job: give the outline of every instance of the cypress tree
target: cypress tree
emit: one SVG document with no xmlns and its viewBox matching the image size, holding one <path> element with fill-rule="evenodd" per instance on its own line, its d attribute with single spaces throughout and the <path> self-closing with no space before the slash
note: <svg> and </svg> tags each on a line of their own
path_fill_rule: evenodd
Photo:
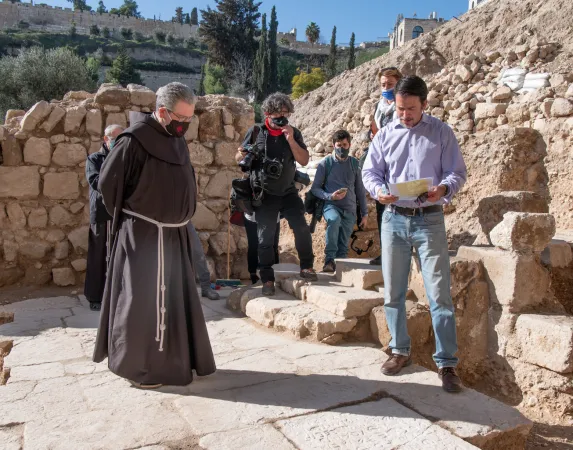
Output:
<svg viewBox="0 0 573 450">
<path fill-rule="evenodd" d="M 276 11 L 276 7 L 273 6 L 271 14 L 271 19 L 269 27 L 269 37 L 268 41 L 269 59 L 269 79 L 268 94 L 278 90 L 278 50 L 277 41 L 278 23 Z"/>
<path fill-rule="evenodd" d="M 347 67 L 350 71 L 351 70 L 355 68 L 356 59 L 355 50 L 355 33 L 353 32 L 351 36 L 349 47 L 349 55 Z"/>
<path fill-rule="evenodd" d="M 267 52 L 268 43 L 267 42 L 267 37 L 266 14 L 262 14 L 261 36 L 259 42 L 259 46 L 255 60 L 254 85 L 256 98 L 260 101 L 262 101 L 268 92 L 269 70 L 269 62 Z"/>
<path fill-rule="evenodd" d="M 328 79 L 333 78 L 336 74 L 336 56 L 337 52 L 336 39 L 336 25 L 333 28 L 331 40 L 330 45 L 330 50 L 329 57 L 327 65 L 327 73 Z"/>
</svg>

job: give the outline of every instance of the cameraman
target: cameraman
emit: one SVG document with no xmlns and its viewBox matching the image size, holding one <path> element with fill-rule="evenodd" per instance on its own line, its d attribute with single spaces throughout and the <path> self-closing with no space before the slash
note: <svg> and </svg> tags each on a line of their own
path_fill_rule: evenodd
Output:
<svg viewBox="0 0 573 450">
<path fill-rule="evenodd" d="M 317 275 L 313 268 L 314 258 L 310 231 L 305 219 L 303 201 L 298 195 L 295 183 L 296 162 L 303 166 L 308 164 L 309 156 L 300 131 L 288 124 L 288 118 L 294 110 L 294 105 L 287 95 L 275 92 L 265 99 L 262 105 L 265 121 L 254 141 L 256 156 L 251 160 L 250 177 L 263 177 L 263 196 L 261 205 L 255 208 L 259 246 L 260 277 L 263 283 L 263 295 L 275 295 L 273 262 L 275 262 L 274 245 L 277 217 L 281 213 L 286 218 L 295 235 L 295 244 L 299 257 L 301 269 L 300 275 L 304 280 L 317 281 Z M 250 147 L 253 140 L 254 126 L 246 133 L 242 148 Z M 247 152 L 241 150 L 236 157 L 237 161 L 241 161 L 247 156 Z"/>
</svg>

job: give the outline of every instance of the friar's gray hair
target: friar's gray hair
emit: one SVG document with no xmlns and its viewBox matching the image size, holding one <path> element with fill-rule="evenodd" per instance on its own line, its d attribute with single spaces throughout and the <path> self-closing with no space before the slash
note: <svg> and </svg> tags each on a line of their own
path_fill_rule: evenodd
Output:
<svg viewBox="0 0 573 450">
<path fill-rule="evenodd" d="M 294 112 L 294 105 L 292 101 L 288 95 L 278 92 L 277 92 L 270 95 L 264 100 L 261 108 L 264 113 L 269 114 L 277 114 L 282 112 L 286 110 L 290 113 Z"/>
<path fill-rule="evenodd" d="M 104 135 L 108 137 L 111 137 L 114 131 L 118 129 L 122 132 L 124 131 L 124 127 L 121 126 L 116 124 L 111 124 L 113 125 L 110 125 L 105 128 Z"/>
<path fill-rule="evenodd" d="M 179 82 L 173 82 L 159 88 L 156 93 L 156 108 L 164 107 L 171 111 L 174 109 L 176 104 L 180 101 L 190 104 L 196 104 L 196 98 L 192 90 L 184 84 Z"/>
</svg>

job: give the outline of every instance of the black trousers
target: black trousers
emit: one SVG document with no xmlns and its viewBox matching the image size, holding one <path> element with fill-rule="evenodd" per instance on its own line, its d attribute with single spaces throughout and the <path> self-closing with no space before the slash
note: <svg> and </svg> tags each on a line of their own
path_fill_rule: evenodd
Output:
<svg viewBox="0 0 573 450">
<path fill-rule="evenodd" d="M 259 257 L 258 253 L 259 249 L 257 227 L 257 223 L 244 218 L 244 223 L 248 244 L 248 251 L 247 255 L 248 261 L 248 270 L 250 274 L 255 274 L 259 266 Z M 276 225 L 274 245 L 275 263 L 276 265 L 279 261 L 279 250 L 278 250 L 280 234 L 280 224 L 278 221 Z"/>
<path fill-rule="evenodd" d="M 378 227 L 378 235 L 380 242 L 380 248 L 382 248 L 381 234 L 382 224 L 382 217 L 385 209 L 385 205 L 377 201 L 376 202 L 377 221 Z"/>
<path fill-rule="evenodd" d="M 84 288 L 84 293 L 88 301 L 92 303 L 101 303 L 106 280 L 107 264 L 106 258 L 107 254 L 107 222 L 90 224 L 88 240 L 88 250 L 86 276 Z"/>
<path fill-rule="evenodd" d="M 262 282 L 275 281 L 273 267 L 275 259 L 273 247 L 275 241 L 277 217 L 279 213 L 286 219 L 294 233 L 296 247 L 300 262 L 301 269 L 308 269 L 313 268 L 314 258 L 311 233 L 304 216 L 304 204 L 298 193 L 294 192 L 281 196 L 276 196 L 265 193 L 262 205 L 255 210 L 258 234 L 260 274 Z"/>
</svg>

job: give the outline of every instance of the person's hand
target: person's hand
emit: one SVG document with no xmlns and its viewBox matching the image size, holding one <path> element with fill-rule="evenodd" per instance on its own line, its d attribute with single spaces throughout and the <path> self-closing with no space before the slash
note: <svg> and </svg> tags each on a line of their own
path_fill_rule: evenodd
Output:
<svg viewBox="0 0 573 450">
<path fill-rule="evenodd" d="M 446 187 L 444 185 L 441 185 L 437 186 L 433 186 L 429 189 L 427 201 L 434 203 L 438 201 L 445 195 L 446 191 Z"/>
<path fill-rule="evenodd" d="M 247 153 L 241 145 L 238 149 L 238 153 L 239 152 L 244 156 L 246 156 Z"/>
<path fill-rule="evenodd" d="M 387 205 L 396 202 L 399 198 L 399 197 L 392 195 L 388 195 L 384 194 L 382 189 L 379 189 L 377 193 L 377 200 L 379 203 Z"/>
<path fill-rule="evenodd" d="M 365 228 L 367 224 L 368 218 L 367 216 L 363 216 L 360 223 L 359 228 L 363 229 Z"/>
<path fill-rule="evenodd" d="M 290 142 L 294 140 L 294 131 L 291 125 L 287 124 L 286 126 L 282 127 L 283 134 L 289 143 Z"/>
<path fill-rule="evenodd" d="M 337 190 L 332 195 L 331 199 L 334 200 L 341 200 L 345 198 L 347 191 L 343 191 Z"/>
</svg>

